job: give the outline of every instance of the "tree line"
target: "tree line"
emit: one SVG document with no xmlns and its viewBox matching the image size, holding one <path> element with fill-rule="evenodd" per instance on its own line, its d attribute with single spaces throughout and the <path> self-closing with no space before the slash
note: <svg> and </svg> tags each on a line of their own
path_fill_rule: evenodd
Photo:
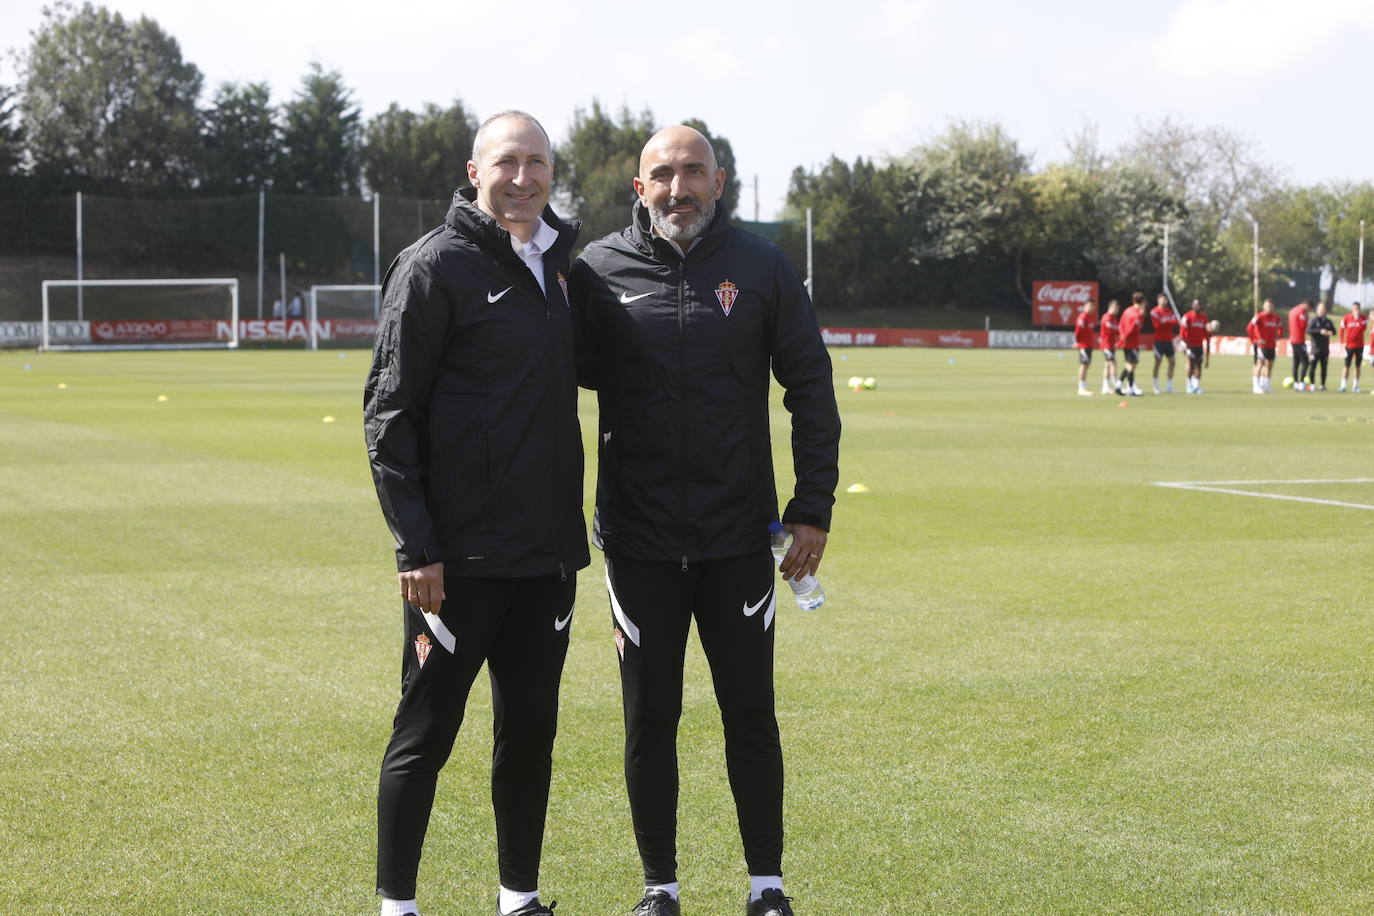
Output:
<svg viewBox="0 0 1374 916">
<path fill-rule="evenodd" d="M 1283 181 L 1278 171 L 1258 157 L 1253 140 L 1220 128 L 1200 128 L 1169 119 L 1142 127 L 1138 138 L 1114 150 L 1103 150 L 1091 128 L 1070 142 L 1066 160 L 1033 170 L 1029 156 L 996 124 L 958 124 L 901 157 L 881 162 L 861 157 L 851 164 L 834 158 L 817 169 L 796 168 L 790 182 L 782 243 L 791 250 L 804 250 L 804 209 L 812 209 L 819 298 L 875 305 L 916 302 L 967 310 L 999 303 L 1030 303 L 1031 280 L 1043 279 L 1099 281 L 1104 298 L 1162 290 L 1164 242 L 1168 232 L 1170 290 L 1182 304 L 1197 297 L 1215 314 L 1248 315 L 1253 303 L 1253 240 L 1255 223 L 1259 225 L 1261 295 L 1273 295 L 1289 287 L 1291 274 L 1330 267 L 1337 279 L 1356 281 L 1361 218 L 1374 225 L 1374 185 L 1367 181 L 1301 186 Z"/>
<path fill-rule="evenodd" d="M 341 74 L 312 62 L 293 96 L 277 103 L 265 82 L 221 83 L 203 104 L 204 77 L 194 63 L 184 60 L 178 42 L 147 16 L 132 20 L 98 5 L 60 2 L 49 9 L 20 60 L 20 85 L 0 87 L 0 196 L 54 196 L 78 192 L 142 198 L 233 195 L 261 191 L 320 196 L 350 196 L 365 192 L 409 198 L 444 199 L 463 182 L 478 119 L 458 98 L 445 107 L 430 102 L 415 112 L 395 104 L 366 120 Z M 598 237 L 622 224 L 633 197 L 628 180 L 637 168 L 639 150 L 657 128 L 652 111 L 610 113 L 595 99 L 587 109 L 577 111 L 567 141 L 555 144 L 558 192 Z M 731 175 L 723 205 L 732 213 L 740 192 L 730 142 L 696 119 L 687 121 L 712 139 L 721 163 Z"/>
<path fill-rule="evenodd" d="M 50 196 L 76 192 L 137 197 L 240 194 L 264 189 L 306 195 L 351 196 L 366 188 L 388 194 L 423 197 L 444 196 L 461 175 L 477 125 L 474 116 L 457 100 L 447 107 L 429 104 L 416 113 L 394 105 L 366 121 L 341 75 L 312 62 L 293 97 L 275 103 L 266 82 L 221 83 L 203 106 L 204 78 L 195 64 L 183 59 L 178 42 L 147 16 L 134 20 L 93 4 L 59 3 L 49 9 L 20 60 L 19 86 L 0 87 L 0 168 L 8 195 Z"/>
<path fill-rule="evenodd" d="M 1034 279 L 1097 280 L 1111 297 L 1160 288 L 1164 233 L 1169 232 L 1172 291 L 1181 299 L 1202 298 L 1213 311 L 1245 313 L 1251 302 L 1251 233 L 1254 220 L 1261 225 L 1264 292 L 1285 287 L 1286 271 L 1331 267 L 1340 278 L 1354 280 L 1359 219 L 1374 220 L 1374 185 L 1368 182 L 1294 186 L 1257 155 L 1255 142 L 1231 132 L 1168 120 L 1142 127 L 1136 140 L 1105 151 L 1090 128 L 1071 141 L 1064 160 L 1041 167 L 997 124 L 957 124 L 900 157 L 829 162 L 792 171 L 779 240 L 800 266 L 805 258 L 804 212 L 812 210 L 819 299 L 828 309 L 866 310 L 895 323 L 915 308 L 958 312 L 1024 307 Z M 46 197 L 76 192 L 133 197 L 227 196 L 260 191 L 345 197 L 366 193 L 440 200 L 462 181 L 478 119 L 459 99 L 411 111 L 394 104 L 366 120 L 341 74 L 312 62 L 292 97 L 276 102 L 265 82 L 222 83 L 205 99 L 204 77 L 171 36 L 147 16 L 134 20 L 90 3 L 52 6 L 20 55 L 19 84 L 0 87 L 0 197 Z M 584 239 L 596 238 L 625 224 L 640 149 L 659 125 L 650 109 L 610 112 L 595 99 L 575 112 L 567 136 L 555 145 L 555 188 L 561 206 L 584 221 Z M 687 121 L 709 136 L 730 179 L 721 206 L 732 215 L 739 201 L 740 183 L 730 142 L 699 120 Z"/>
</svg>

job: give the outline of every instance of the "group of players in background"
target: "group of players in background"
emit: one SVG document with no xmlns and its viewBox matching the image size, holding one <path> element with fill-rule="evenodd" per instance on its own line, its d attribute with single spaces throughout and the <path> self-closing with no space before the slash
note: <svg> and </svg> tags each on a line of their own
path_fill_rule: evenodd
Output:
<svg viewBox="0 0 1374 916">
<path fill-rule="evenodd" d="M 1144 293 L 1135 292 L 1130 303 L 1123 311 L 1117 299 L 1109 301 L 1099 325 L 1095 302 L 1085 302 L 1075 324 L 1075 342 L 1079 353 L 1078 395 L 1092 396 L 1087 380 L 1094 344 L 1102 350 L 1104 362 L 1102 393 L 1135 396 L 1144 395 L 1136 380 L 1141 337 L 1147 316 Z M 1154 335 L 1153 393 L 1160 394 L 1160 369 L 1167 362 L 1164 393 L 1174 393 L 1175 353 L 1180 341 L 1188 360 L 1186 394 L 1202 393 L 1201 376 L 1210 359 L 1208 340 L 1220 328 L 1217 322 L 1209 320 L 1196 299 L 1189 310 L 1180 318 L 1165 295 L 1159 295 L 1157 306 L 1148 312 Z M 1118 371 L 1118 349 L 1123 357 Z"/>
<path fill-rule="evenodd" d="M 1341 321 L 1339 332 L 1327 313 L 1325 302 L 1316 303 L 1315 314 L 1309 315 L 1312 305 L 1311 300 L 1305 300 L 1289 310 L 1288 323 L 1293 364 L 1292 376 L 1283 383 L 1297 391 L 1326 391 L 1330 342 L 1338 332 L 1345 354 L 1338 392 L 1359 392 L 1362 357 L 1368 320 L 1359 303 L 1355 303 Z M 1273 344 L 1259 338 L 1256 326 L 1266 313 L 1273 315 L 1273 300 L 1265 300 L 1262 311 L 1251 320 L 1247 333 L 1257 350 L 1254 393 L 1269 392 L 1274 355 Z M 1374 365 L 1374 337 L 1370 339 L 1370 361 Z M 1262 383 L 1260 377 L 1262 362 L 1266 363 Z"/>
<path fill-rule="evenodd" d="M 1209 339 L 1220 329 L 1219 321 L 1209 320 L 1198 300 L 1193 300 L 1189 311 L 1180 317 L 1165 294 L 1158 295 L 1157 306 L 1145 313 L 1146 294 L 1137 291 L 1124 311 L 1117 300 L 1110 300 L 1099 322 L 1095 302 L 1085 302 L 1075 324 L 1074 336 L 1079 358 L 1078 395 L 1093 396 L 1087 380 L 1094 344 L 1103 351 L 1104 366 L 1101 393 L 1128 396 L 1144 395 L 1136 380 L 1141 338 L 1147 316 L 1154 333 L 1152 384 L 1153 394 L 1174 393 L 1175 351 L 1182 348 L 1188 359 L 1185 394 L 1202 394 L 1201 372 L 1210 365 Z M 1326 304 L 1305 300 L 1289 310 L 1287 323 L 1294 373 L 1283 384 L 1297 392 L 1326 390 L 1331 339 L 1338 335 L 1346 354 L 1338 392 L 1359 392 L 1360 372 L 1368 319 L 1357 302 L 1342 319 L 1339 330 L 1328 316 Z M 1253 350 L 1252 393 L 1265 395 L 1271 391 L 1271 379 L 1284 322 L 1269 298 L 1247 325 L 1246 333 Z M 1161 392 L 1160 371 L 1166 363 L 1165 387 Z M 1374 335 L 1370 338 L 1370 362 L 1374 365 Z M 1117 351 L 1122 355 L 1118 368 Z"/>
</svg>

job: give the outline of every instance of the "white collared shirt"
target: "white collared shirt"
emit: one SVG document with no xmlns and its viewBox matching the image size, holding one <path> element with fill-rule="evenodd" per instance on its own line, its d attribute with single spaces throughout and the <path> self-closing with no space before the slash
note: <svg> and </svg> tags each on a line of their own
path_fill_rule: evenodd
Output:
<svg viewBox="0 0 1374 916">
<path fill-rule="evenodd" d="M 546 294 L 543 264 L 543 256 L 557 241 L 559 233 L 545 222 L 541 216 L 529 243 L 523 244 L 511 233 L 510 240 L 512 248 L 534 275 L 542 291 Z"/>
</svg>

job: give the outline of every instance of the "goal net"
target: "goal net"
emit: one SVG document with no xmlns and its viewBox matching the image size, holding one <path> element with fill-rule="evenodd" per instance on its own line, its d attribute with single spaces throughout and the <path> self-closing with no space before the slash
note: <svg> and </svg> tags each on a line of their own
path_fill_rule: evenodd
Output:
<svg viewBox="0 0 1374 916">
<path fill-rule="evenodd" d="M 381 287 L 376 285 L 315 285 L 309 289 L 309 349 L 325 347 L 370 347 L 376 334 L 380 307 Z"/>
<path fill-rule="evenodd" d="M 239 287 L 237 278 L 156 279 L 46 280 L 42 282 L 41 349 L 56 350 L 233 349 L 239 344 Z"/>
</svg>

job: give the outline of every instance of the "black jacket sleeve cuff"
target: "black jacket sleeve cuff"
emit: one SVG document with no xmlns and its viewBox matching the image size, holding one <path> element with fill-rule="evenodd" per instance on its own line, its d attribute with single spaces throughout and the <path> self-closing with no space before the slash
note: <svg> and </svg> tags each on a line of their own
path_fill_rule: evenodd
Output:
<svg viewBox="0 0 1374 916">
<path fill-rule="evenodd" d="M 799 509 L 789 506 L 783 514 L 782 522 L 786 524 L 802 524 L 821 529 L 828 533 L 830 525 L 830 519 L 828 515 L 824 517 Z"/>
</svg>

